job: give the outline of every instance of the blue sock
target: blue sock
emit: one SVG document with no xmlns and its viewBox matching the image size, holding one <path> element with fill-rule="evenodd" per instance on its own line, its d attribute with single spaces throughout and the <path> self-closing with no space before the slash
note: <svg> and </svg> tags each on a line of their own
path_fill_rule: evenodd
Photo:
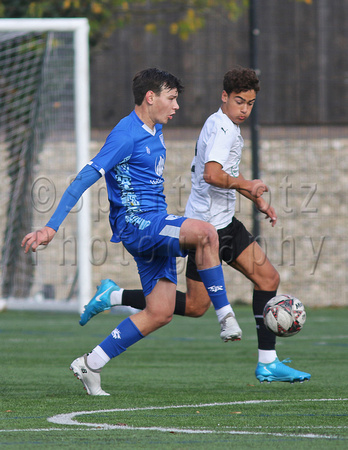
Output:
<svg viewBox="0 0 348 450">
<path fill-rule="evenodd" d="M 217 310 L 225 306 L 230 305 L 227 297 L 224 279 L 222 268 L 221 264 L 211 268 L 200 270 L 198 272 L 201 278 L 203 283 L 207 290 L 210 298 L 214 306 L 215 310 Z"/>
<path fill-rule="evenodd" d="M 129 347 L 137 342 L 144 337 L 142 334 L 129 317 L 119 324 L 105 340 L 101 343 L 99 345 L 107 355 L 111 358 L 115 357 L 122 353 Z"/>
</svg>

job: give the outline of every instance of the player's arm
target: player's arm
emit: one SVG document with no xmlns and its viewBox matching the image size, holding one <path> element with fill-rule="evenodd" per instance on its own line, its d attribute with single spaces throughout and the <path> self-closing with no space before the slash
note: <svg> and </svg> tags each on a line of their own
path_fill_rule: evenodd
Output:
<svg viewBox="0 0 348 450">
<path fill-rule="evenodd" d="M 69 186 L 64 193 L 57 208 L 48 223 L 42 229 L 27 234 L 23 239 L 21 245 L 27 254 L 30 248 L 34 253 L 39 245 L 46 245 L 53 239 L 61 224 L 85 191 L 99 179 L 101 175 L 98 171 L 89 165 L 87 165 L 80 171 L 73 182 Z"/>
<path fill-rule="evenodd" d="M 241 173 L 238 177 L 232 177 L 223 170 L 221 164 L 212 161 L 205 164 L 204 179 L 209 184 L 226 189 L 236 189 L 240 194 L 254 202 L 255 205 L 259 211 L 265 214 L 265 218 L 270 220 L 273 227 L 276 224 L 277 216 L 273 207 L 267 203 L 262 196 L 263 193 L 268 191 L 268 187 L 260 180 L 246 180 Z"/>
<path fill-rule="evenodd" d="M 271 223 L 272 227 L 274 227 L 277 221 L 277 215 L 275 209 L 267 202 L 261 197 L 260 197 L 253 200 L 255 205 L 258 210 L 264 214 L 265 214 L 265 220 L 269 219 L 270 223 Z"/>
<path fill-rule="evenodd" d="M 277 221 L 277 215 L 274 208 L 262 197 L 255 197 L 248 192 L 244 190 L 241 190 L 237 189 L 238 193 L 239 192 L 245 197 L 253 201 L 257 209 L 264 214 L 265 214 L 265 219 L 269 219 L 272 226 L 273 227 L 274 227 Z M 242 178 L 244 178 L 242 174 L 238 175 Z"/>
<path fill-rule="evenodd" d="M 218 187 L 226 189 L 235 189 L 247 197 L 249 194 L 251 199 L 252 197 L 256 198 L 261 197 L 263 193 L 268 191 L 267 185 L 263 183 L 263 181 L 258 179 L 252 180 L 246 180 L 241 174 L 237 177 L 233 177 L 224 171 L 221 164 L 214 161 L 210 161 L 205 164 L 204 175 L 204 179 L 207 183 L 212 185 Z"/>
</svg>

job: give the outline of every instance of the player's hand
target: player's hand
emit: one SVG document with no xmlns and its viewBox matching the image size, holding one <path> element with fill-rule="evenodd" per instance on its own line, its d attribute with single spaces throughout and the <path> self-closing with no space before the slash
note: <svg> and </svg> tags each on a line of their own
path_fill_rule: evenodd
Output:
<svg viewBox="0 0 348 450">
<path fill-rule="evenodd" d="M 274 208 L 265 201 L 262 199 L 258 199 L 255 203 L 259 211 L 265 214 L 265 220 L 269 219 L 270 223 L 271 223 L 272 227 L 274 227 L 277 221 L 277 215 Z"/>
<path fill-rule="evenodd" d="M 261 197 L 264 193 L 264 192 L 268 192 L 268 188 L 266 184 L 261 180 L 260 179 L 256 179 L 251 181 L 250 180 L 251 186 L 251 190 L 250 192 L 253 197 L 257 198 Z"/>
<path fill-rule="evenodd" d="M 43 227 L 42 229 L 27 234 L 23 239 L 21 245 L 24 249 L 26 254 L 30 248 L 34 253 L 40 245 L 47 245 L 52 240 L 56 233 L 56 231 L 49 227 Z"/>
<path fill-rule="evenodd" d="M 243 179 L 240 184 L 238 191 L 247 191 L 250 195 L 256 199 L 260 197 L 265 193 L 263 192 L 268 192 L 268 188 L 266 184 L 261 180 L 260 179 L 248 180 Z"/>
</svg>

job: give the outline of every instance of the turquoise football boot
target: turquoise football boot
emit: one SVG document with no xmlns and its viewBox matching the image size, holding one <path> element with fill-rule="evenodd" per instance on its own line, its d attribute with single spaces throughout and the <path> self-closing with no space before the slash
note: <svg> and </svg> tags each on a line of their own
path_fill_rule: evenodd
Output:
<svg viewBox="0 0 348 450">
<path fill-rule="evenodd" d="M 294 369 L 284 364 L 292 361 L 288 360 L 284 360 L 281 363 L 277 357 L 272 363 L 266 364 L 258 363 L 255 373 L 257 379 L 261 382 L 266 381 L 269 383 L 273 381 L 278 381 L 294 383 L 295 382 L 303 382 L 307 380 L 310 380 L 311 376 L 309 373 L 302 372 Z"/>
<path fill-rule="evenodd" d="M 110 279 L 106 279 L 101 281 L 101 283 L 98 287 L 95 295 L 85 307 L 80 319 L 79 324 L 83 326 L 94 316 L 103 311 L 108 310 L 112 307 L 110 300 L 110 294 L 114 291 L 119 291 L 120 287 Z"/>
</svg>

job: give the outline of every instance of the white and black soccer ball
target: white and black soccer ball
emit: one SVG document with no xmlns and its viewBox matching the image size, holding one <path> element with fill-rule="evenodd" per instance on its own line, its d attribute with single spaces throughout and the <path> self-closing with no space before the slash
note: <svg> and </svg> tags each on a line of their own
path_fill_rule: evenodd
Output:
<svg viewBox="0 0 348 450">
<path fill-rule="evenodd" d="M 304 306 L 300 300 L 292 296 L 282 294 L 284 295 L 278 295 L 269 300 L 265 306 L 263 314 L 264 322 L 267 329 L 276 335 L 282 337 L 287 337 L 295 335 L 301 330 L 305 323 L 306 319 L 306 314 Z"/>
</svg>

